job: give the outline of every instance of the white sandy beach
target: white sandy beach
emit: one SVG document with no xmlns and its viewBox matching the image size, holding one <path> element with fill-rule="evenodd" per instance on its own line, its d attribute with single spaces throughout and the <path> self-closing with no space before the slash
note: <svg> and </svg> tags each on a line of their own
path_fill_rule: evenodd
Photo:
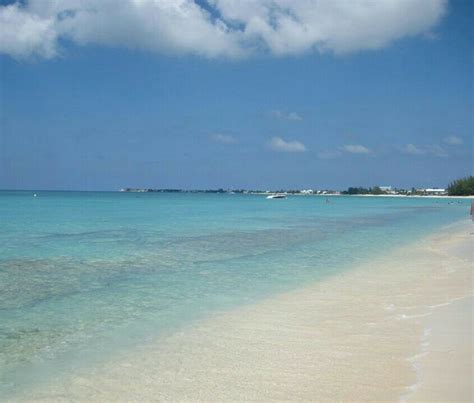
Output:
<svg viewBox="0 0 474 403">
<path fill-rule="evenodd" d="M 419 372 L 420 378 L 413 392 L 409 397 L 408 401 L 436 401 L 440 400 L 462 402 L 471 402 L 473 398 L 473 341 L 472 337 L 473 319 L 473 297 L 468 297 L 437 308 L 424 322 L 426 335 L 425 343 L 422 347 L 423 351 L 414 362 Z"/>
<path fill-rule="evenodd" d="M 104 401 L 183 400 L 227 401 L 233 400 L 260 401 L 282 400 L 303 401 L 433 401 L 472 401 L 472 251 L 473 228 L 466 222 L 445 230 L 417 243 L 388 253 L 355 269 L 327 279 L 311 286 L 226 313 L 188 327 L 177 333 L 122 356 L 102 366 L 26 393 L 23 398 L 48 401 L 57 400 Z"/>
</svg>

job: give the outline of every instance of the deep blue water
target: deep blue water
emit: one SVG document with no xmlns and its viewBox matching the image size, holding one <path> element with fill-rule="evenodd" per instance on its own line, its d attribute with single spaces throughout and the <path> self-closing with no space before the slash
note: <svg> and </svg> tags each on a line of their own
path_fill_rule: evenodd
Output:
<svg viewBox="0 0 474 403">
<path fill-rule="evenodd" d="M 104 192 L 50 192 L 14 191 L 0 191 L 0 397 L 14 395 L 18 390 L 96 362 L 212 314 L 256 301 L 267 296 L 302 286 L 343 270 L 394 247 L 419 238 L 439 228 L 467 217 L 471 201 L 423 198 L 333 197 L 308 197 L 296 196 L 283 200 L 267 200 L 260 195 L 124 193 Z"/>
</svg>

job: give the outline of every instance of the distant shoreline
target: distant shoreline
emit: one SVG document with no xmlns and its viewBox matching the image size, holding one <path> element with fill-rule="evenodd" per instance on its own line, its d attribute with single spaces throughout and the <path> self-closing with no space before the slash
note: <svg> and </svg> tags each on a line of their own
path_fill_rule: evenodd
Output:
<svg viewBox="0 0 474 403">
<path fill-rule="evenodd" d="M 347 196 L 368 197 L 388 197 L 409 198 L 436 198 L 447 199 L 451 198 L 456 199 L 474 199 L 474 195 L 465 196 L 461 196 L 439 195 L 391 195 L 387 194 L 383 195 L 361 194 L 357 195 L 339 195 L 342 196 Z"/>
<path fill-rule="evenodd" d="M 0 192 L 31 192 L 35 193 L 46 192 L 54 192 L 58 193 L 63 192 L 68 192 L 72 193 L 76 192 L 91 193 L 142 193 L 181 194 L 223 194 L 254 195 L 267 195 L 276 193 L 280 193 L 280 191 L 238 191 L 238 192 L 230 190 L 221 191 L 217 190 L 187 190 L 183 189 L 177 190 L 158 189 L 148 190 L 144 189 L 130 190 L 68 190 L 46 189 L 0 189 Z M 375 197 L 398 198 L 428 198 L 451 199 L 474 199 L 474 195 L 461 196 L 447 195 L 418 195 L 396 194 L 344 194 L 340 192 L 322 193 L 294 193 L 290 191 L 282 191 L 289 196 L 302 196 L 309 197 L 313 196 L 324 197 L 342 196 L 361 197 Z"/>
</svg>

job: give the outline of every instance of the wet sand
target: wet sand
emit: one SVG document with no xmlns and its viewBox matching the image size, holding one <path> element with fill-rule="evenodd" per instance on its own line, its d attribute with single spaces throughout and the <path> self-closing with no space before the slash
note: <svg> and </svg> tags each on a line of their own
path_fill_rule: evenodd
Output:
<svg viewBox="0 0 474 403">
<path fill-rule="evenodd" d="M 467 377 L 472 373 L 472 298 L 472 230 L 467 222 L 440 232 L 415 244 L 388 253 L 355 269 L 332 277 L 308 287 L 210 318 L 183 329 L 179 332 L 122 355 L 99 367 L 87 370 L 25 394 L 23 398 L 49 401 L 60 400 L 98 401 L 189 400 L 224 401 L 234 400 L 357 401 L 441 400 L 472 399 L 472 386 Z"/>
<path fill-rule="evenodd" d="M 472 336 L 473 324 L 473 298 L 469 297 L 438 308 L 425 321 L 425 340 L 422 347 L 422 351 L 414 363 L 420 374 L 420 379 L 413 392 L 406 400 L 411 401 L 426 401 L 473 402 L 473 340 Z"/>
</svg>

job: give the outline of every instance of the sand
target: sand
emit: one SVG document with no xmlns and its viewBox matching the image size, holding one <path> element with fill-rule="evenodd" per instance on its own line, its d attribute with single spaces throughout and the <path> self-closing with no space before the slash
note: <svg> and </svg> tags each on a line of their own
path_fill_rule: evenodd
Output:
<svg viewBox="0 0 474 403">
<path fill-rule="evenodd" d="M 472 400 L 472 239 L 470 223 L 463 223 L 452 227 L 412 245 L 390 252 L 361 266 L 308 287 L 268 299 L 257 304 L 221 314 L 184 328 L 180 332 L 156 340 L 131 352 L 126 352 L 97 368 L 89 369 L 25 393 L 24 398 L 48 401 L 74 400 L 85 401 L 141 401 L 145 400 L 266 401 L 282 400 L 301 401 L 329 401 Z"/>
<path fill-rule="evenodd" d="M 424 321 L 426 336 L 420 353 L 414 363 L 419 372 L 420 378 L 412 393 L 407 397 L 407 401 L 439 401 L 462 402 L 473 402 L 473 341 L 472 337 L 473 319 L 473 299 L 470 297 L 439 307 Z"/>
</svg>

